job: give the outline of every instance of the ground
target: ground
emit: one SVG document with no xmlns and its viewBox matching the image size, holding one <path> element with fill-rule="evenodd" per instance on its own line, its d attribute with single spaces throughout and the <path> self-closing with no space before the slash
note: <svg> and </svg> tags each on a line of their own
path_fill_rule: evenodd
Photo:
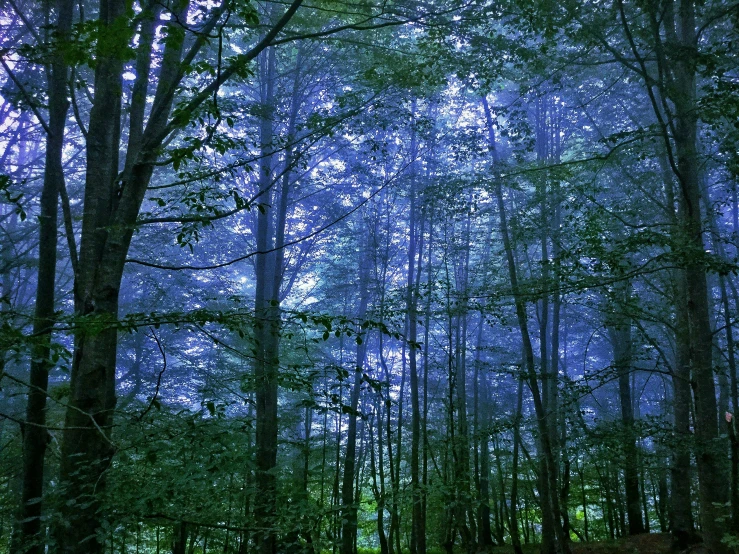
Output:
<svg viewBox="0 0 739 554">
<path fill-rule="evenodd" d="M 572 554 L 670 554 L 671 539 L 670 535 L 653 533 L 640 535 L 633 537 L 626 537 L 613 542 L 572 543 Z M 494 548 L 493 554 L 508 554 L 513 553 L 512 546 Z M 525 554 L 538 554 L 538 545 L 528 545 L 523 548 Z"/>
</svg>

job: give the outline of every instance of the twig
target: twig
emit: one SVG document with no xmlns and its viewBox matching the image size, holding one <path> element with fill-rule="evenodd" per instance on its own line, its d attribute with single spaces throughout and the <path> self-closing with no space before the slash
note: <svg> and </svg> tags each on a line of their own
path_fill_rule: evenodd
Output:
<svg viewBox="0 0 739 554">
<path fill-rule="evenodd" d="M 154 394 L 147 407 L 140 415 L 137 419 L 140 421 L 144 418 L 151 409 L 156 401 L 160 390 L 161 382 L 163 375 L 167 368 L 167 360 L 164 348 L 153 327 L 150 327 L 152 337 L 156 343 L 159 350 L 162 356 L 163 362 L 163 366 L 158 375 Z"/>
<path fill-rule="evenodd" d="M 51 135 L 50 128 L 36 106 L 34 101 L 17 78 L 2 56 L 7 51 L 0 51 L 0 62 L 8 75 L 14 83 L 17 86 L 24 97 L 28 102 L 31 109 L 44 129 L 47 135 Z"/>
</svg>

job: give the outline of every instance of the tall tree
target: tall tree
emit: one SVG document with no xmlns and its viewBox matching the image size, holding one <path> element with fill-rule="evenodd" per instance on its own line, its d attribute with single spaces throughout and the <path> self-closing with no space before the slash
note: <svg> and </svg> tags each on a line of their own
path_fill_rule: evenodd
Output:
<svg viewBox="0 0 739 554">
<path fill-rule="evenodd" d="M 67 83 L 69 68 L 62 50 L 64 43 L 68 40 L 73 18 L 73 1 L 59 0 L 54 5 L 56 19 L 53 31 L 49 33 L 49 41 L 55 43 L 51 60 L 47 67 L 48 121 L 47 125 L 43 185 L 40 201 L 39 230 L 39 261 L 33 332 L 39 342 L 33 350 L 31 362 L 27 408 L 23 436 L 23 469 L 20 520 L 19 551 L 39 554 L 44 551 L 44 542 L 41 532 L 42 498 L 45 479 L 44 469 L 48 432 L 46 428 L 46 408 L 49 371 L 53 364 L 51 360 L 51 333 L 54 323 L 55 315 L 58 215 L 59 196 L 65 193 L 66 186 L 63 164 L 66 120 L 69 107 L 67 95 Z"/>
<path fill-rule="evenodd" d="M 122 53 L 127 52 L 133 31 L 130 11 L 123 0 L 101 0 L 98 14 L 99 36 L 95 49 L 94 97 L 85 140 L 87 153 L 83 215 L 78 269 L 75 284 L 75 313 L 81 320 L 95 325 L 80 325 L 76 334 L 70 385 L 71 391 L 61 451 L 61 485 L 70 501 L 63 503 L 54 534 L 60 552 L 102 551 L 100 499 L 107 469 L 114 451 L 110 436 L 115 404 L 115 380 L 118 308 L 123 272 L 137 218 L 164 142 L 190 121 L 189 117 L 218 91 L 221 85 L 267 48 L 299 8 L 302 0 L 296 0 L 255 46 L 220 71 L 215 79 L 183 104 L 172 118 L 175 97 L 191 63 L 206 44 L 208 35 L 221 23 L 226 11 L 226 5 L 215 7 L 200 26 L 197 37 L 186 47 L 186 29 L 179 23 L 188 19 L 191 5 L 185 0 L 172 5 L 153 101 L 145 124 L 146 103 L 140 102 L 127 119 L 129 140 L 123 170 L 119 172 L 122 125 L 122 77 L 125 65 Z M 147 91 L 151 76 L 146 72 L 137 74 L 134 87 Z M 151 57 L 154 46 L 152 42 L 140 41 L 138 50 Z"/>
</svg>

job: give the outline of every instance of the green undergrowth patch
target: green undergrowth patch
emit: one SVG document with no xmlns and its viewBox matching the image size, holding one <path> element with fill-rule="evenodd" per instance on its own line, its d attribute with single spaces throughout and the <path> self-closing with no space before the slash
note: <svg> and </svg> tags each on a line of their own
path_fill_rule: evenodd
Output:
<svg viewBox="0 0 739 554">
<path fill-rule="evenodd" d="M 615 541 L 582 543 L 578 542 L 571 543 L 572 554 L 670 554 L 671 542 L 670 534 L 651 533 L 630 537 L 625 537 Z M 488 553 L 481 550 L 479 554 L 514 554 L 513 546 L 507 545 L 494 548 Z M 521 546 L 524 554 L 539 554 L 539 544 L 530 544 Z M 380 554 L 380 549 L 360 548 L 357 554 Z M 427 550 L 427 554 L 445 554 L 445 551 L 439 548 L 431 548 Z M 455 554 L 465 554 L 461 548 L 455 548 Z"/>
</svg>

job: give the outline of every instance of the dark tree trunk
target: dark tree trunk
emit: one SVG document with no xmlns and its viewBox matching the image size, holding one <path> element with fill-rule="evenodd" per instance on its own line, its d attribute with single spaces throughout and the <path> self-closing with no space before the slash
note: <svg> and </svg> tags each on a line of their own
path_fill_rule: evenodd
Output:
<svg viewBox="0 0 739 554">
<path fill-rule="evenodd" d="M 418 352 L 418 286 L 420 281 L 423 228 L 423 223 L 419 232 L 417 228 L 418 223 L 416 198 L 417 194 L 417 183 L 416 164 L 412 163 L 410 170 L 410 202 L 406 301 L 408 324 L 408 341 L 411 405 L 411 426 L 412 430 L 411 445 L 411 499 L 412 505 L 410 547 L 411 554 L 426 554 L 425 518 L 420 475 L 421 415 L 417 356 Z M 412 159 L 416 159 L 418 147 L 415 126 L 415 117 L 416 103 L 414 100 L 411 104 L 412 116 L 411 143 L 410 150 Z"/>
<path fill-rule="evenodd" d="M 367 338 L 360 326 L 357 330 L 357 339 L 356 360 L 350 397 L 347 431 L 347 441 L 344 462 L 341 503 L 342 507 L 342 529 L 341 554 L 352 554 L 356 551 L 357 529 L 357 514 L 358 506 L 355 501 L 354 484 L 357 465 L 356 453 L 357 433 L 357 413 L 362 380 L 363 369 L 367 347 Z M 364 245 L 360 250 L 359 269 L 359 289 L 360 293 L 359 306 L 357 317 L 360 322 L 365 318 L 369 300 L 369 273 L 368 246 Z"/>
<path fill-rule="evenodd" d="M 674 437 L 673 458 L 671 466 L 669 523 L 675 550 L 684 550 L 697 541 L 693 520 L 691 487 L 692 475 L 691 463 L 692 437 L 690 419 L 692 400 L 690 380 L 690 344 L 687 305 L 687 286 L 685 280 L 686 276 L 684 270 L 676 269 L 672 274 L 674 297 L 675 323 L 674 327 L 675 355 L 672 374 L 673 399 L 672 403 L 673 417 L 672 425 Z M 676 201 L 674 193 L 674 176 L 670 170 L 666 154 L 659 157 L 668 205 L 671 210 L 670 217 L 675 229 L 678 225 L 677 214 L 673 212 Z M 675 241 L 680 239 L 679 233 L 675 232 Z"/>
<path fill-rule="evenodd" d="M 483 329 L 485 322 L 484 316 L 481 312 L 475 352 L 475 396 L 476 400 L 480 397 L 474 409 L 476 445 L 477 473 L 476 477 L 478 493 L 478 543 L 481 549 L 489 551 L 494 544 L 491 527 L 490 492 L 490 458 L 489 447 L 490 423 L 492 418 L 487 381 L 480 370 Z M 481 418 L 484 425 L 478 425 Z"/>
<path fill-rule="evenodd" d="M 623 280 L 614 305 L 609 311 L 612 315 L 608 325 L 608 331 L 614 354 L 614 366 L 618 376 L 619 396 L 623 437 L 624 486 L 625 490 L 626 512 L 628 516 L 628 529 L 629 535 L 645 533 L 641 510 L 639 488 L 638 455 L 634 425 L 634 417 L 630 383 L 632 367 L 632 342 L 631 323 L 627 315 L 623 313 L 630 298 L 630 285 Z"/>
<path fill-rule="evenodd" d="M 260 98 L 262 109 L 260 120 L 260 139 L 262 154 L 259 170 L 260 203 L 264 206 L 257 213 L 256 245 L 258 253 L 255 262 L 255 343 L 257 354 L 254 367 L 256 411 L 256 433 L 255 440 L 256 452 L 255 541 L 258 554 L 277 554 L 276 508 L 276 478 L 278 426 L 277 409 L 277 375 L 279 339 L 279 307 L 272 304 L 275 297 L 279 298 L 279 291 L 275 290 L 276 256 L 273 247 L 275 215 L 271 207 L 271 188 L 273 177 L 273 144 L 274 84 L 276 73 L 276 62 L 274 48 L 264 50 L 259 60 Z"/>
<path fill-rule="evenodd" d="M 369 431 L 370 451 L 370 460 L 372 476 L 372 488 L 377 508 L 376 514 L 377 518 L 377 531 L 381 554 L 389 554 L 388 542 L 384 527 L 384 499 L 385 493 L 384 486 L 383 453 L 381 401 L 380 395 L 377 394 L 374 405 L 377 425 L 376 429 L 371 423 Z M 376 454 L 375 445 L 375 435 L 377 438 L 378 454 Z M 377 463 L 377 458 L 379 458 L 380 464 Z"/>
<path fill-rule="evenodd" d="M 188 49 L 188 60 L 183 60 L 185 30 L 180 23 L 188 18 L 189 0 L 179 0 L 171 6 L 173 15 L 167 24 L 167 40 L 161 55 L 157 85 L 148 120 L 135 147 L 128 150 L 123 171 L 119 173 L 123 56 L 128 46 L 129 36 L 117 27 L 124 18 L 127 4 L 122 0 L 100 0 L 99 17 L 100 32 L 107 40 L 97 42 L 94 98 L 86 137 L 87 161 L 80 251 L 75 286 L 75 315 L 85 318 L 76 332 L 70 384 L 70 393 L 61 448 L 60 473 L 60 491 L 68 500 L 61 505 L 60 516 L 54 523 L 54 537 L 60 553 L 85 552 L 91 554 L 102 552 L 105 546 L 99 534 L 103 521 L 100 499 L 105 487 L 105 475 L 115 451 L 109 437 L 116 403 L 115 390 L 118 302 L 124 266 L 141 206 L 163 143 L 182 123 L 170 120 L 174 99 L 184 75 L 183 61 L 188 65 L 204 45 L 224 11 L 216 8 Z M 215 82 L 192 98 L 182 113 L 191 114 L 238 70 L 235 65 L 222 70 Z M 296 0 L 265 36 L 272 39 L 288 22 L 300 5 L 300 0 Z M 134 89 L 146 97 L 150 74 L 137 74 Z M 263 40 L 242 57 L 245 62 L 252 60 L 268 46 L 270 40 Z M 132 113 L 129 122 L 130 132 L 139 133 L 144 118 Z M 150 54 L 152 45 L 140 40 L 138 48 Z M 145 102 L 132 102 L 129 110 L 145 108 Z"/>
<path fill-rule="evenodd" d="M 75 312 L 104 327 L 102 331 L 94 333 L 81 328 L 77 333 L 70 382 L 71 392 L 61 450 L 60 479 L 64 496 L 72 500 L 62 504 L 60 518 L 56 527 L 56 542 L 59 552 L 78 552 L 82 544 L 90 554 L 104 551 L 104 543 L 99 534 L 102 521 L 100 494 L 105 485 L 105 473 L 113 453 L 110 432 L 115 404 L 115 376 L 117 333 L 114 324 L 118 314 L 118 296 L 130 234 L 108 229 L 111 224 L 119 159 L 119 151 L 122 59 L 112 52 L 114 44 L 99 45 L 95 68 L 95 100 L 91 110 L 87 138 L 87 167 L 85 179 L 84 209 L 78 271 L 75 284 Z M 114 34 L 110 29 L 125 11 L 123 0 L 100 0 L 100 32 Z M 125 48 L 125 37 L 117 36 L 119 51 Z M 143 170 L 147 183 L 152 169 L 148 167 Z"/>
<path fill-rule="evenodd" d="M 33 331 L 33 336 L 38 338 L 31 357 L 28 397 L 23 435 L 23 459 L 19 549 L 21 553 L 42 554 L 45 550 L 41 524 L 45 453 L 49 437 L 46 427 L 46 406 L 49 370 L 53 365 L 50 359 L 51 349 L 51 333 L 54 322 L 55 288 L 57 253 L 57 230 L 58 198 L 65 185 L 64 169 L 62 164 L 65 126 L 69 103 L 67 99 L 67 85 L 68 67 L 62 52 L 56 51 L 47 69 L 47 81 L 49 104 L 43 187 L 40 202 L 39 229 L 39 260 Z M 57 15 L 55 30 L 62 39 L 68 35 L 72 22 L 73 2 L 69 0 L 57 0 L 55 7 Z"/>
<path fill-rule="evenodd" d="M 508 225 L 500 178 L 495 178 L 495 194 L 499 214 L 500 230 L 505 250 L 510 282 L 517 314 L 517 320 L 523 344 L 525 377 L 531 390 L 537 419 L 540 449 L 540 493 L 542 512 L 542 554 L 568 554 L 570 550 L 568 541 L 563 532 L 560 512 L 557 470 L 551 440 L 552 435 L 548 425 L 548 415 L 543 404 L 537 373 L 533 347 L 528 327 L 528 320 L 525 303 L 518 284 L 518 277 Z M 486 100 L 483 98 L 489 137 L 489 144 L 493 154 L 494 163 L 499 162 L 491 113 Z"/>
<path fill-rule="evenodd" d="M 698 473 L 701 527 L 707 548 L 716 554 L 728 552 L 729 547 L 721 542 L 725 529 L 722 522 L 722 507 L 729 499 L 722 462 L 726 454 L 721 452 L 716 440 L 719 436 L 718 413 L 713 371 L 712 337 L 706 265 L 704 261 L 705 247 L 701 207 L 700 164 L 698 149 L 698 114 L 696 94 L 696 74 L 698 50 L 698 34 L 696 22 L 696 2 L 689 0 L 677 2 L 673 0 L 656 9 L 656 5 L 646 6 L 653 30 L 653 49 L 660 71 L 656 81 L 646 83 L 655 116 L 661 129 L 670 168 L 678 184 L 678 220 L 682 237 L 682 263 L 685 273 L 685 296 L 678 305 L 678 311 L 685 311 L 689 343 L 690 377 L 694 395 L 696 455 Z M 631 35 L 623 1 L 619 0 L 618 6 L 622 22 L 633 53 L 644 64 Z M 659 98 L 654 93 L 655 83 L 658 88 Z M 664 78 L 669 73 L 669 81 Z"/>
<path fill-rule="evenodd" d="M 518 518 L 519 453 L 521 438 L 520 428 L 523 405 L 523 399 L 524 379 L 519 377 L 513 433 L 513 456 L 511 474 L 512 481 L 510 499 L 511 499 L 510 522 L 510 528 L 511 540 L 515 554 L 523 554 L 520 539 Z"/>
<path fill-rule="evenodd" d="M 172 548 L 172 554 L 186 554 L 187 550 L 187 544 L 188 532 L 187 523 L 180 522 L 174 525 L 173 531 Z"/>
</svg>

